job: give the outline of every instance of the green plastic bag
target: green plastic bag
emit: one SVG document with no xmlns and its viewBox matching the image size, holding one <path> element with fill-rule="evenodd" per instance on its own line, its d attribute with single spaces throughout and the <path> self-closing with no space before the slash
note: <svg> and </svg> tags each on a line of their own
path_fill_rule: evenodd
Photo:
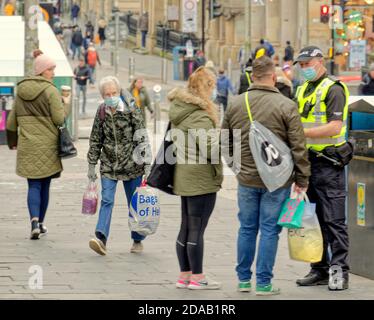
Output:
<svg viewBox="0 0 374 320">
<path fill-rule="evenodd" d="M 304 211 L 305 203 L 304 199 L 307 197 L 305 193 L 300 195 L 291 194 L 291 198 L 287 199 L 282 208 L 282 211 L 279 218 L 278 223 L 280 226 L 291 229 L 298 229 L 302 228 L 302 220 Z"/>
</svg>

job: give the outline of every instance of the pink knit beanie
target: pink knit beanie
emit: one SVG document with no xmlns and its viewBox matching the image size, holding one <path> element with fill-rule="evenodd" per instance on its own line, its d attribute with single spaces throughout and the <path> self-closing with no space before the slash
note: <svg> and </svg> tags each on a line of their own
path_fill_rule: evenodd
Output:
<svg viewBox="0 0 374 320">
<path fill-rule="evenodd" d="M 56 64 L 54 60 L 48 56 L 44 54 L 41 50 L 38 49 L 33 52 L 34 59 L 35 57 L 34 64 L 34 75 L 36 76 L 40 75 L 45 71 L 51 68 L 56 67 Z"/>
</svg>

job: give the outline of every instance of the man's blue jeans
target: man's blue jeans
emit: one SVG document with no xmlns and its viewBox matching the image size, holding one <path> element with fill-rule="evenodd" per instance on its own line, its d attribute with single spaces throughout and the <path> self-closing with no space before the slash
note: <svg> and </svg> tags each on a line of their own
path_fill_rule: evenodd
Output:
<svg viewBox="0 0 374 320">
<path fill-rule="evenodd" d="M 110 231 L 111 220 L 114 203 L 117 184 L 119 180 L 111 180 L 103 177 L 101 178 L 102 188 L 102 198 L 100 210 L 98 223 L 96 229 L 96 233 L 100 233 L 105 236 L 105 239 L 108 239 Z M 129 207 L 131 200 L 132 196 L 136 190 L 136 188 L 140 186 L 142 182 L 142 177 L 140 177 L 135 179 L 127 181 L 123 181 L 123 183 L 126 195 L 128 206 Z M 136 232 L 132 232 L 131 236 L 134 241 L 141 241 L 145 239 L 145 237 L 140 235 Z"/>
<path fill-rule="evenodd" d="M 247 187 L 239 185 L 238 193 L 239 215 L 240 226 L 237 246 L 238 264 L 236 268 L 238 276 L 240 282 L 246 282 L 251 280 L 252 276 L 251 268 L 255 257 L 258 231 L 260 235 L 256 267 L 256 271 L 257 285 L 261 286 L 270 285 L 273 277 L 273 269 L 277 251 L 279 236 L 282 229 L 277 223 L 280 215 L 283 204 L 290 194 L 290 189 L 286 188 L 280 189 L 272 193 L 269 192 L 265 189 Z"/>
</svg>

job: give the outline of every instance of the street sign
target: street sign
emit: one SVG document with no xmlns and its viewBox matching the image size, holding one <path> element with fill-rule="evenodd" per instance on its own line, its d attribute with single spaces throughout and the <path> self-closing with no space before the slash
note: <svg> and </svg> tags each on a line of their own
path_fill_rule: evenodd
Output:
<svg viewBox="0 0 374 320">
<path fill-rule="evenodd" d="M 129 33 L 127 25 L 124 22 L 120 21 L 119 24 L 119 40 L 121 41 L 125 41 L 127 38 Z M 115 42 L 115 21 L 110 21 L 107 28 L 106 34 L 109 41 L 114 42 Z"/>
<path fill-rule="evenodd" d="M 193 33 L 197 32 L 198 26 L 197 21 L 198 15 L 197 0 L 183 0 L 182 15 L 182 31 L 186 33 Z"/>
</svg>

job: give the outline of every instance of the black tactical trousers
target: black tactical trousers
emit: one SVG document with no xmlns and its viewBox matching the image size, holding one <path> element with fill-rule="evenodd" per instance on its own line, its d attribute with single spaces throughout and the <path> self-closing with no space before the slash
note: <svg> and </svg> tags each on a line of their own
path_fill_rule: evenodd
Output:
<svg viewBox="0 0 374 320">
<path fill-rule="evenodd" d="M 316 203 L 316 211 L 320 224 L 323 236 L 324 248 L 322 260 L 320 262 L 311 264 L 312 271 L 317 272 L 323 276 L 327 276 L 329 271 L 330 265 L 341 269 L 344 277 L 348 278 L 349 265 L 348 264 L 348 249 L 349 245 L 348 232 L 348 227 L 346 223 L 345 209 L 346 205 L 346 191 L 345 172 L 344 168 L 339 168 L 322 159 L 311 159 L 312 171 L 309 188 L 307 193 L 309 198 L 312 203 Z M 329 245 L 331 249 L 331 258 L 328 250 Z"/>
</svg>

